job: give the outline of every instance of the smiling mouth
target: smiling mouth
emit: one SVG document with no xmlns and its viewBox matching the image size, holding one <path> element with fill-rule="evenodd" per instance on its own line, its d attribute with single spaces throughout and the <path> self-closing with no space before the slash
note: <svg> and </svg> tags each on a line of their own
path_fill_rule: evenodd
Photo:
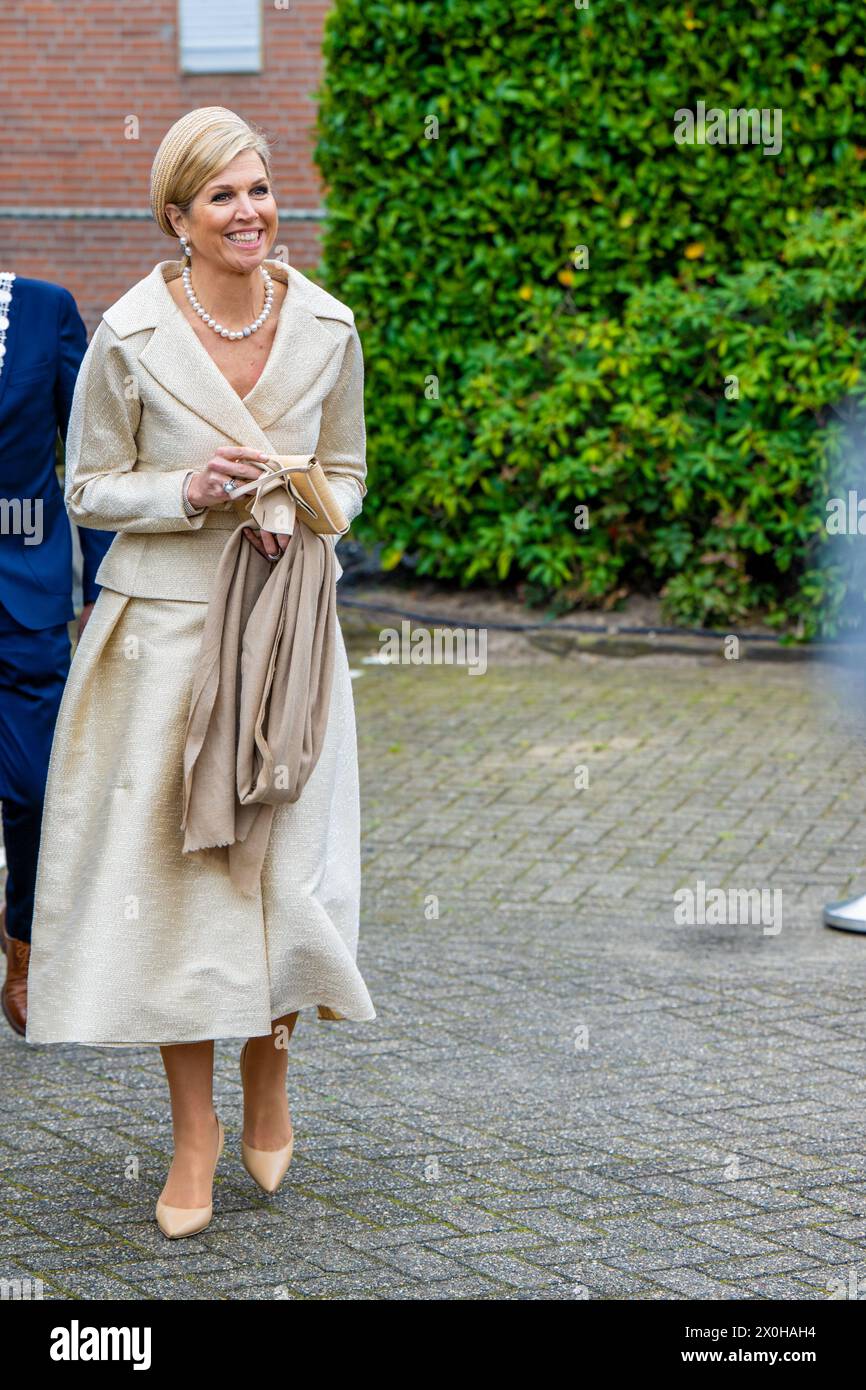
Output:
<svg viewBox="0 0 866 1390">
<path fill-rule="evenodd" d="M 250 232 L 238 232 L 226 234 L 226 238 L 233 244 L 237 245 L 254 247 L 258 245 L 262 238 L 264 230 L 260 228 Z"/>
</svg>

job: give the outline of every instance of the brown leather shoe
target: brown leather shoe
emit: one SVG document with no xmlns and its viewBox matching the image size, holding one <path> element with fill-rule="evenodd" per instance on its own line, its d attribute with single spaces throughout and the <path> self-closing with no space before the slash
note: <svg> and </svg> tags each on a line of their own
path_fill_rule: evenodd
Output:
<svg viewBox="0 0 866 1390">
<path fill-rule="evenodd" d="M 5 926 L 5 907 L 0 917 L 0 936 L 6 957 L 6 979 L 0 991 L 0 1003 L 3 1013 L 13 1030 L 21 1036 L 26 1036 L 27 1006 L 27 982 L 31 947 L 29 943 L 8 936 Z"/>
</svg>

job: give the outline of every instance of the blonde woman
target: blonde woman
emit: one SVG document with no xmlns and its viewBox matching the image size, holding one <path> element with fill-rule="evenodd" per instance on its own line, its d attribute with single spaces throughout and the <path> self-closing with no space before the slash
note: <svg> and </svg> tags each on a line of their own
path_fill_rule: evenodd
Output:
<svg viewBox="0 0 866 1390">
<path fill-rule="evenodd" d="M 191 1236 L 212 1219 L 212 1182 L 225 1135 L 213 1103 L 213 1039 L 244 1038 L 242 1161 L 264 1191 L 274 1191 L 288 1168 L 294 1142 L 286 1088 L 287 1042 L 301 1009 L 316 1007 L 320 1017 L 368 1021 L 377 1015 L 356 962 L 360 893 L 359 792 L 355 720 L 347 656 L 338 622 L 332 629 L 330 696 L 312 771 L 297 801 L 275 806 L 255 891 L 241 891 L 230 872 L 228 847 L 186 853 L 182 829 L 185 741 L 209 600 L 223 553 L 232 541 L 263 584 L 290 546 L 302 544 L 306 583 L 313 571 L 332 586 L 341 574 L 330 537 L 272 532 L 244 523 L 230 493 L 262 474 L 252 461 L 272 455 L 317 455 L 346 520 L 359 514 L 366 491 L 362 350 L 352 311 L 292 267 L 268 258 L 279 226 L 266 140 L 225 107 L 193 110 L 170 128 L 157 151 L 151 174 L 151 211 L 164 233 L 180 238 L 182 259 L 161 262 L 106 311 L 92 338 L 77 381 L 67 441 L 66 504 L 75 523 L 118 532 L 97 574 L 101 591 L 74 658 L 51 754 L 36 890 L 26 1035 L 29 1042 L 161 1047 L 171 1102 L 175 1153 L 156 1210 L 166 1236 Z"/>
</svg>

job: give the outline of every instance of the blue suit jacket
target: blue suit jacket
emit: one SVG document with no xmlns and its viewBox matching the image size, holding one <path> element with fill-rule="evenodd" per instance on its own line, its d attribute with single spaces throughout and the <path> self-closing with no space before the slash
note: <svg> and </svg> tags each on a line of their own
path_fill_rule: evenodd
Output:
<svg viewBox="0 0 866 1390">
<path fill-rule="evenodd" d="M 74 617 L 72 598 L 72 546 L 70 525 L 55 468 L 55 451 L 58 428 L 65 439 L 76 379 L 87 345 L 87 332 L 71 294 L 62 286 L 18 276 L 13 281 L 5 352 L 0 378 L 0 601 L 25 628 L 39 629 L 68 622 Z M 114 538 L 113 532 L 79 528 L 83 559 L 83 602 L 92 602 L 100 591 L 94 580 L 99 563 Z M 41 522 L 37 522 L 37 502 L 41 502 Z"/>
</svg>

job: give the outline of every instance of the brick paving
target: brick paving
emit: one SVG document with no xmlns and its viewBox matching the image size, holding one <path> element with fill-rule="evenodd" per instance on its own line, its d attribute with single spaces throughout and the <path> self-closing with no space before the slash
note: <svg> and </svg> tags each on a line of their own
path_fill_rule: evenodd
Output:
<svg viewBox="0 0 866 1390">
<path fill-rule="evenodd" d="M 831 1278 L 866 1291 L 866 939 L 821 928 L 821 903 L 866 887 L 866 776 L 854 705 L 841 705 L 834 694 L 849 679 L 811 663 L 655 655 L 623 659 L 574 650 L 563 655 L 492 635 L 483 677 L 455 667 L 365 663 L 376 644 L 357 614 L 342 614 L 354 668 L 362 779 L 364 876 L 361 966 L 380 1016 L 372 1024 L 325 1023 L 303 1014 L 291 1044 L 289 1086 L 297 1139 L 290 1175 L 274 1199 L 261 1198 L 240 1164 L 239 1044 L 218 1043 L 216 1097 L 227 1131 L 211 1226 L 200 1237 L 166 1243 L 152 1216 L 171 1156 L 171 1116 L 158 1052 L 32 1046 L 0 1030 L 4 1102 L 0 1139 L 0 1279 L 41 1279 L 45 1299 L 826 1299 Z M 676 924 L 673 893 L 701 880 L 710 888 L 782 890 L 783 926 Z"/>
</svg>

